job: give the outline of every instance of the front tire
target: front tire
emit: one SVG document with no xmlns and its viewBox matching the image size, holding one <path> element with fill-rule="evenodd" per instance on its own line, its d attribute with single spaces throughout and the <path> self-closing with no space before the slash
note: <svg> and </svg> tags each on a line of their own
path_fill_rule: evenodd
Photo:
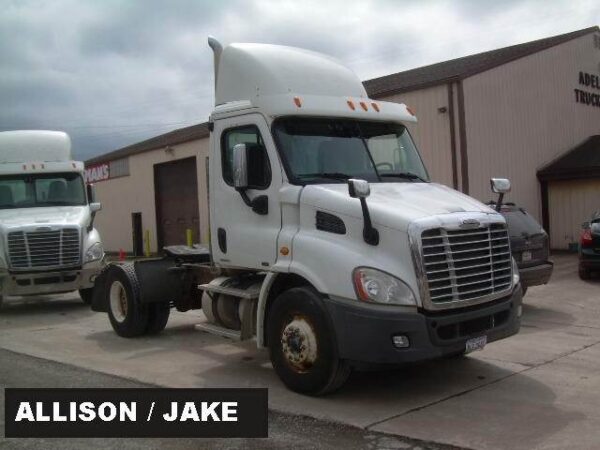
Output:
<svg viewBox="0 0 600 450">
<path fill-rule="evenodd" d="M 124 264 L 122 265 L 116 265 L 112 267 L 107 277 L 107 287 L 106 292 L 109 318 L 114 331 L 120 336 L 129 338 L 139 336 L 145 333 L 148 326 L 149 312 L 148 308 L 140 303 L 139 298 L 139 290 L 138 281 L 132 264 Z"/>
<path fill-rule="evenodd" d="M 86 305 L 90 305 L 92 301 L 94 290 L 94 288 L 88 288 L 84 289 L 79 289 L 79 294 L 81 299 Z"/>
<path fill-rule="evenodd" d="M 351 370 L 348 362 L 339 358 L 334 331 L 330 323 L 329 316 L 321 297 L 314 289 L 307 287 L 296 287 L 283 292 L 275 300 L 269 312 L 267 328 L 267 337 L 271 360 L 276 373 L 288 388 L 299 393 L 311 395 L 323 395 L 339 389 L 347 379 Z"/>
</svg>

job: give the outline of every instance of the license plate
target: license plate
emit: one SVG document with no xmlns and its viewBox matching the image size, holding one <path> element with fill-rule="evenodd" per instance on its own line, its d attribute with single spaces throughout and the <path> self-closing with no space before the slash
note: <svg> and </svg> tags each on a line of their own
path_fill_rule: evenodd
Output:
<svg viewBox="0 0 600 450">
<path fill-rule="evenodd" d="M 479 350 L 482 350 L 485 346 L 487 342 L 487 337 L 488 336 L 485 335 L 473 338 L 472 338 L 466 341 L 465 352 L 468 353 Z"/>
<path fill-rule="evenodd" d="M 531 251 L 523 251 L 522 253 L 521 260 L 524 262 L 531 261 L 532 257 L 532 255 Z"/>
</svg>

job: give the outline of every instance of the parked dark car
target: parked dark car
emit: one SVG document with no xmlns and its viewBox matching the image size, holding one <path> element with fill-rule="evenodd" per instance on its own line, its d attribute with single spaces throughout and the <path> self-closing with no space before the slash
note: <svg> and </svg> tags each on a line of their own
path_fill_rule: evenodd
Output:
<svg viewBox="0 0 600 450">
<path fill-rule="evenodd" d="M 579 275 L 582 280 L 588 280 L 591 276 L 592 272 L 600 272 L 600 210 L 593 215 L 591 220 L 583 224 L 583 228 L 580 239 L 579 254 Z"/>
<path fill-rule="evenodd" d="M 548 283 L 553 271 L 553 264 L 549 259 L 549 238 L 542 226 L 529 214 L 522 208 L 518 207 L 513 203 L 503 202 L 505 194 L 511 191 L 511 185 L 509 179 L 493 178 L 490 181 L 492 192 L 499 194 L 497 201 L 490 201 L 489 205 L 505 217 L 508 228 L 512 255 L 518 266 L 524 296 L 529 287 Z"/>
</svg>

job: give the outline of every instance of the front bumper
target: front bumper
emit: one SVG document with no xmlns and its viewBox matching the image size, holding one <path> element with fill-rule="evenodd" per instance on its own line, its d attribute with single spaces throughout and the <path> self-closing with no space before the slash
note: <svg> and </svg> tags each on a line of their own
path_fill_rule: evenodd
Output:
<svg viewBox="0 0 600 450">
<path fill-rule="evenodd" d="M 471 338 L 486 335 L 489 343 L 516 334 L 520 327 L 520 315 L 522 300 L 522 290 L 519 284 L 508 296 L 488 304 L 457 310 L 435 313 L 394 311 L 394 307 L 362 303 L 351 304 L 346 302 L 329 299 L 325 301 L 335 329 L 340 357 L 355 362 L 371 364 L 398 364 L 428 360 L 459 353 L 465 350 L 466 341 Z M 406 348 L 395 348 L 391 338 L 396 335 L 406 335 L 411 345 Z"/>
<path fill-rule="evenodd" d="M 523 268 L 519 268 L 519 271 L 521 283 L 524 288 L 540 285 L 547 284 L 552 274 L 553 270 L 553 263 L 549 261 L 538 265 Z"/>
<path fill-rule="evenodd" d="M 589 270 L 600 270 L 600 254 L 593 249 L 589 248 L 585 248 L 580 250 L 579 259 L 579 267 Z"/>
<path fill-rule="evenodd" d="M 94 287 L 93 281 L 95 277 L 100 271 L 103 264 L 99 261 L 86 265 L 82 268 L 55 270 L 56 271 L 33 272 L 15 272 L 4 270 L 0 270 L 0 291 L 2 295 L 7 296 L 11 295 L 18 296 L 61 293 Z"/>
</svg>

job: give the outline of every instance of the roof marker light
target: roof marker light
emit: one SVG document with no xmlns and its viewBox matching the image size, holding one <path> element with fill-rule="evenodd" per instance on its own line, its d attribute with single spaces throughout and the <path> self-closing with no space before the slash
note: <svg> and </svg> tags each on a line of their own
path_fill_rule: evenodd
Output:
<svg viewBox="0 0 600 450">
<path fill-rule="evenodd" d="M 364 101 L 360 101 L 359 103 L 363 110 L 366 111 L 368 110 L 368 106 L 367 105 Z"/>
<path fill-rule="evenodd" d="M 296 96 L 293 98 L 295 104 L 299 109 L 302 105 L 302 99 L 300 97 Z"/>
<path fill-rule="evenodd" d="M 415 113 L 414 112 L 410 107 L 406 106 L 406 109 L 409 114 L 413 116 L 415 116 Z"/>
<path fill-rule="evenodd" d="M 27 170 L 26 164 L 23 164 L 22 168 L 23 166 L 23 170 Z"/>
<path fill-rule="evenodd" d="M 35 170 L 36 168 L 35 164 L 32 164 L 32 169 Z"/>
<path fill-rule="evenodd" d="M 380 112 L 380 109 L 378 104 L 374 102 L 372 102 L 371 105 L 376 112 Z"/>
<path fill-rule="evenodd" d="M 351 100 L 347 100 L 347 103 L 350 109 L 354 111 L 356 108 L 354 102 Z"/>
<path fill-rule="evenodd" d="M 72 167 L 75 168 L 76 168 L 76 165 L 73 161 L 72 163 Z"/>
<path fill-rule="evenodd" d="M 43 169 L 45 169 L 45 166 L 42 162 L 41 167 Z"/>
</svg>

